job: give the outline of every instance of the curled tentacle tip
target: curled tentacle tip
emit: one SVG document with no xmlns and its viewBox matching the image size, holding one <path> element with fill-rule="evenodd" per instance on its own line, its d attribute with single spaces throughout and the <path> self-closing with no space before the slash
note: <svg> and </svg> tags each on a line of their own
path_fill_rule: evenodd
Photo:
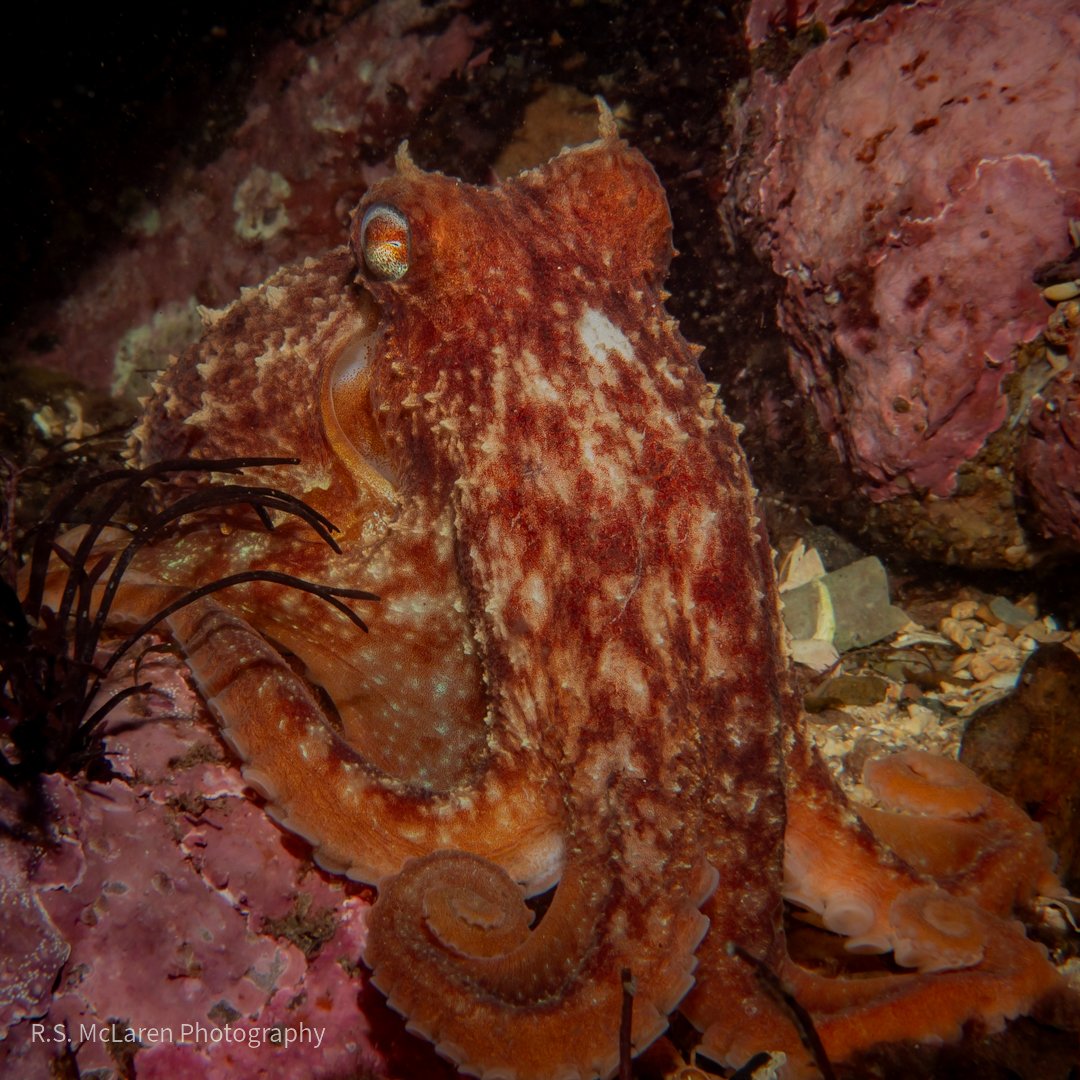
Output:
<svg viewBox="0 0 1080 1080">
<path fill-rule="evenodd" d="M 971 770 L 957 761 L 916 750 L 908 750 L 867 761 L 862 780 L 887 808 L 954 819 L 973 818 L 988 809 L 994 793 L 980 781 Z"/>
</svg>

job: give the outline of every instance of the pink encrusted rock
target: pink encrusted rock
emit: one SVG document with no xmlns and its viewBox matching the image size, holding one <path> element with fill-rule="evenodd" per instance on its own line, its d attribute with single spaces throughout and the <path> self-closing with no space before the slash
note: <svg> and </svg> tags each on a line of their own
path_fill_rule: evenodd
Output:
<svg viewBox="0 0 1080 1080">
<path fill-rule="evenodd" d="M 254 802 L 217 738 L 212 721 L 194 696 L 182 665 L 172 654 L 157 654 L 140 665 L 139 677 L 153 681 L 157 695 L 125 702 L 109 721 L 108 754 L 118 777 L 107 784 L 74 782 L 54 775 L 42 781 L 48 841 L 31 864 L 32 843 L 6 839 L 0 851 L 0 983 L 0 1074 L 46 1075 L 60 1056 L 70 1051 L 80 1070 L 105 1069 L 112 1076 L 123 1056 L 134 1054 L 138 1077 L 221 1077 L 392 1075 L 374 1045 L 364 1002 L 365 978 L 358 964 L 366 931 L 367 891 L 314 869 L 307 846 L 282 832 Z M 5 789 L 1 810 L 5 829 L 19 833 L 26 806 Z M 130 666 L 115 676 L 110 691 L 130 682 Z M 122 1041 L 128 1028 L 141 1033 L 140 1045 Z"/>
<path fill-rule="evenodd" d="M 450 15 L 446 3 L 425 7 L 410 0 L 382 0 L 307 48 L 290 41 L 273 50 L 260 69 L 244 120 L 219 158 L 203 168 L 179 175 L 161 201 L 132 223 L 122 246 L 104 257 L 77 284 L 68 298 L 38 324 L 19 328 L 8 349 L 18 358 L 65 370 L 91 386 L 144 394 L 147 377 L 137 378 L 141 369 L 183 349 L 201 331 L 195 305 L 215 307 L 234 299 L 241 285 L 256 285 L 281 265 L 342 242 L 348 214 L 368 184 L 386 170 L 370 163 L 373 148 L 385 149 L 387 161 L 437 87 L 467 64 L 480 29 L 463 14 Z M 34 338 L 56 343 L 43 355 L 27 348 Z M 134 371 L 135 386 L 124 385 Z"/>
<path fill-rule="evenodd" d="M 139 1080 L 173 1080 L 179 1076 L 204 1080 L 229 1080 L 236 1077 L 255 1078 L 295 1075 L 336 1077 L 354 1075 L 364 1067 L 373 1073 L 379 1061 L 370 1048 L 368 1024 L 358 1015 L 356 980 L 341 963 L 342 957 L 358 958 L 364 944 L 366 904 L 354 899 L 345 901 L 334 911 L 339 921 L 336 932 L 309 965 L 303 978 L 281 988 L 268 1000 L 255 1021 L 242 1018 L 212 1033 L 213 1024 L 205 1023 L 206 1033 L 195 1031 L 189 1044 L 160 1043 L 139 1054 Z"/>
<path fill-rule="evenodd" d="M 753 0 L 745 20 L 745 33 L 748 44 L 754 48 L 763 44 L 777 30 L 789 34 L 815 22 L 827 26 L 840 21 L 853 10 L 850 0 Z"/>
<path fill-rule="evenodd" d="M 1069 255 L 1068 220 L 1080 214 L 1080 122 L 1076 96 L 1080 78 L 1080 12 L 1070 0 L 1037 0 L 1020 6 L 985 0 L 891 6 L 874 20 L 846 26 L 800 60 L 782 82 L 759 70 L 737 123 L 742 153 L 724 210 L 787 281 L 779 318 L 790 339 L 792 371 L 839 454 L 874 501 L 913 491 L 949 496 L 959 467 L 978 453 L 1008 415 L 1007 378 L 1014 368 L 1012 349 L 1044 328 L 1049 309 L 1032 277 L 1039 267 Z M 1080 490 L 1080 474 L 1075 470 L 1058 481 Z"/>
<path fill-rule="evenodd" d="M 0 1037 L 19 1021 L 28 1017 L 37 1018 L 46 1012 L 53 983 L 70 950 L 30 886 L 26 865 L 28 852 L 6 836 L 0 839 Z"/>
</svg>

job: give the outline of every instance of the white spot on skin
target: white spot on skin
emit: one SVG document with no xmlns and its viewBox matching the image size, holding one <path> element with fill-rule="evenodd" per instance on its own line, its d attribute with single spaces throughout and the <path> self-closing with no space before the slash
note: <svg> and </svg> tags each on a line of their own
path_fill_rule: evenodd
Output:
<svg viewBox="0 0 1080 1080">
<path fill-rule="evenodd" d="M 298 749 L 301 756 L 306 762 L 312 763 L 323 760 L 327 755 L 327 746 L 325 740 L 317 737 L 305 739 L 299 743 Z"/>
<path fill-rule="evenodd" d="M 605 643 L 597 660 L 595 671 L 595 685 L 614 701 L 618 702 L 634 716 L 648 716 L 652 706 L 648 682 L 640 660 L 617 639 L 612 639 Z"/>
<path fill-rule="evenodd" d="M 521 604 L 523 613 L 533 627 L 539 628 L 544 626 L 548 620 L 550 609 L 550 599 L 544 578 L 539 572 L 533 572 L 528 575 L 522 586 L 521 593 Z"/>
<path fill-rule="evenodd" d="M 254 363 L 257 374 L 261 381 L 264 374 L 264 370 L 268 365 L 272 365 L 278 358 L 277 353 L 273 350 L 269 350 L 256 357 Z"/>
<path fill-rule="evenodd" d="M 560 393 L 547 377 L 543 367 L 534 353 L 525 349 L 521 354 L 515 367 L 520 373 L 520 386 L 525 395 L 530 396 L 539 402 L 546 404 L 560 404 L 562 399 Z"/>
<path fill-rule="evenodd" d="M 575 327 L 584 349 L 595 362 L 603 362 L 610 352 L 616 352 L 629 362 L 635 359 L 635 353 L 633 347 L 623 332 L 610 321 L 607 316 L 593 308 L 587 308 Z"/>
<path fill-rule="evenodd" d="M 592 747 L 582 761 L 579 776 L 591 782 L 593 795 L 599 797 L 612 786 L 617 779 L 623 777 L 638 778 L 644 775 L 642 768 L 634 759 L 631 738 L 625 733 L 611 743 Z"/>
</svg>

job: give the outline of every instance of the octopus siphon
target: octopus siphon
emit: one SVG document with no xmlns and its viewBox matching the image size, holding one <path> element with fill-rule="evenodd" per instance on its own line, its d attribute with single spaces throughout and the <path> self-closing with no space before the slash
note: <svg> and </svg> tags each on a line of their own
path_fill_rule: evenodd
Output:
<svg viewBox="0 0 1080 1080">
<path fill-rule="evenodd" d="M 294 455 L 301 464 L 262 467 L 259 481 L 297 495 L 338 525 L 339 555 L 291 519 L 268 532 L 247 509 L 197 517 L 135 560 L 114 609 L 135 623 L 200 583 L 256 567 L 377 593 L 366 634 L 312 595 L 258 580 L 203 598 L 173 614 L 167 623 L 247 780 L 282 826 L 307 840 L 320 867 L 378 887 L 364 960 L 391 1006 L 465 1073 L 490 1080 L 611 1077 L 619 1066 L 624 997 L 632 984 L 631 1052 L 650 1046 L 678 1010 L 702 1033 L 699 1052 L 730 1067 L 770 1050 L 789 1079 L 818 1075 L 802 1025 L 771 983 L 802 1005 L 834 1063 L 891 1042 L 958 1039 L 967 1025 L 990 1031 L 1066 992 L 1058 972 L 1013 914 L 1062 891 L 1039 827 L 957 763 L 908 751 L 870 764 L 866 779 L 879 805 L 858 809 L 847 803 L 807 740 L 788 668 L 770 550 L 737 434 L 664 305 L 672 226 L 663 189 L 645 157 L 622 141 L 605 109 L 599 139 L 488 189 L 419 169 L 402 148 L 394 175 L 373 185 L 355 212 L 349 244 L 284 269 L 222 311 L 204 312 L 204 338 L 164 371 L 134 433 L 135 461 Z M 871 977 L 829 976 L 794 962 L 782 931 L 785 900 L 859 953 L 891 954 L 890 967 Z M 526 900 L 554 889 L 539 920 Z"/>
</svg>

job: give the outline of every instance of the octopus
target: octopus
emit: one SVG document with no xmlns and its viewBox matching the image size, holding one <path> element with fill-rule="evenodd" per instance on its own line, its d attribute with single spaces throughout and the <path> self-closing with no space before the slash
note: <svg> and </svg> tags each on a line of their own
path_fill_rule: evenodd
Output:
<svg viewBox="0 0 1080 1080">
<path fill-rule="evenodd" d="M 737 433 L 664 305 L 672 226 L 664 192 L 649 162 L 622 140 L 604 109 L 598 140 L 489 188 L 421 170 L 402 148 L 393 175 L 373 185 L 354 214 L 349 244 L 284 269 L 222 311 L 204 313 L 204 338 L 164 371 L 132 437 L 136 461 L 290 455 L 300 464 L 261 466 L 260 483 L 295 494 L 337 524 L 338 553 L 292 517 L 267 530 L 253 512 L 235 507 L 193 517 L 134 561 L 114 609 L 137 622 L 193 586 L 255 567 L 378 594 L 364 609 L 368 634 L 313 595 L 260 579 L 202 598 L 171 615 L 167 625 L 249 783 L 281 826 L 305 839 L 322 868 L 378 887 L 364 960 L 391 1006 L 465 1073 L 490 1080 L 611 1077 L 620 1066 L 620 1028 L 633 1054 L 651 1045 L 678 1010 L 701 1032 L 700 1053 L 731 1067 L 768 1050 L 789 1079 L 818 1075 L 796 1000 L 834 1063 L 892 1042 L 958 1039 L 967 1028 L 991 1032 L 1065 994 L 1063 979 L 1014 916 L 1061 889 L 1039 827 L 959 764 L 908 751 L 869 765 L 876 807 L 849 805 L 807 739 L 788 666 L 770 549 Z M 782 928 L 785 903 L 856 952 L 888 957 L 876 975 L 853 978 L 797 963 Z"/>
</svg>

